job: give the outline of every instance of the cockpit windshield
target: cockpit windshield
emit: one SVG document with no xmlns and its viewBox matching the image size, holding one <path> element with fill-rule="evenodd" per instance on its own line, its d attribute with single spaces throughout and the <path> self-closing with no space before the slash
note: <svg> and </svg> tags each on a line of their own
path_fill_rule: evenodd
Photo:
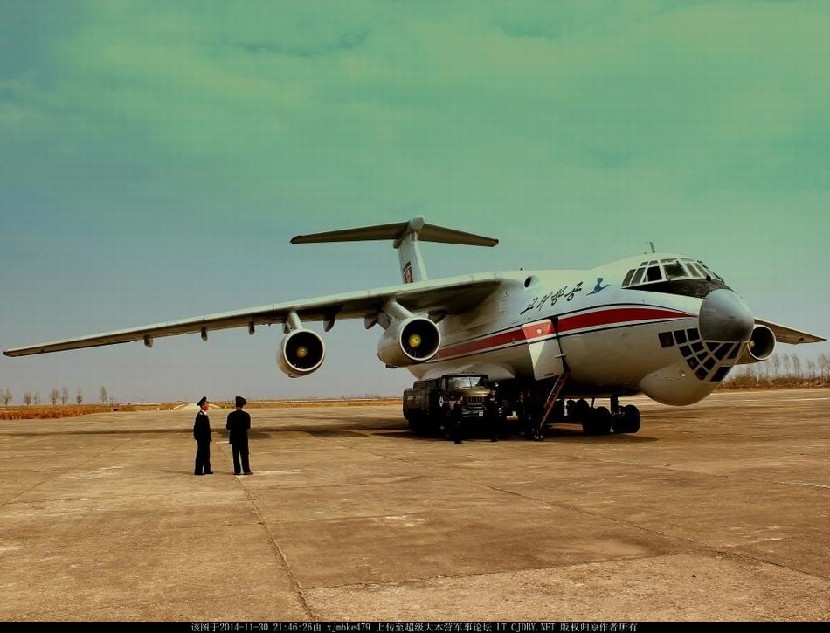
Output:
<svg viewBox="0 0 830 633">
<path fill-rule="evenodd" d="M 714 288 L 726 288 L 724 280 L 701 261 L 683 257 L 671 257 L 658 259 L 644 260 L 636 267 L 628 271 L 623 280 L 622 288 L 635 288 L 639 290 L 649 290 L 694 296 L 704 296 Z"/>
</svg>

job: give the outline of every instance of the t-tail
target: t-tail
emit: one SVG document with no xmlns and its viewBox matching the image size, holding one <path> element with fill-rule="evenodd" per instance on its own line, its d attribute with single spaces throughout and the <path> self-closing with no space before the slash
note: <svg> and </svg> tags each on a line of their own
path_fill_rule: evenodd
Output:
<svg viewBox="0 0 830 633">
<path fill-rule="evenodd" d="M 401 273 L 404 284 L 428 279 L 421 252 L 418 245 L 419 241 L 494 247 L 499 240 L 427 223 L 421 215 L 407 222 L 401 223 L 376 225 L 297 236 L 291 239 L 291 244 L 299 244 L 354 241 L 393 240 L 393 246 L 398 252 Z"/>
</svg>

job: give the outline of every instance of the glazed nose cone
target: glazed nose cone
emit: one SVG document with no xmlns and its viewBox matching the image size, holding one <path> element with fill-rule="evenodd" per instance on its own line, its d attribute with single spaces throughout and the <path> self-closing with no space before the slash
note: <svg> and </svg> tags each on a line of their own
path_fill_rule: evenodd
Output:
<svg viewBox="0 0 830 633">
<path fill-rule="evenodd" d="M 710 341 L 748 341 L 754 327 L 754 319 L 748 307 L 739 296 L 729 289 L 716 289 L 708 294 L 703 300 L 699 315 L 699 328 L 702 339 Z"/>
</svg>

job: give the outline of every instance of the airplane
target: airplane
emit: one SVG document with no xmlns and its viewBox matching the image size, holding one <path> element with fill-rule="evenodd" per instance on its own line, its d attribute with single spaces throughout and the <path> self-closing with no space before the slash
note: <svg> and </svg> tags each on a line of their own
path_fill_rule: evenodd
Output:
<svg viewBox="0 0 830 633">
<path fill-rule="evenodd" d="M 717 274 L 699 259 L 670 252 L 649 252 L 583 270 L 544 270 L 479 273 L 439 279 L 428 278 L 419 246 L 420 241 L 495 247 L 499 240 L 432 224 L 419 215 L 409 221 L 295 236 L 291 244 L 391 240 L 398 254 L 402 284 L 330 295 L 7 349 L 3 354 L 13 357 L 140 341 L 150 348 L 157 338 L 198 332 L 206 342 L 210 331 L 245 327 L 251 335 L 259 325 L 280 324 L 284 333 L 277 352 L 277 367 L 291 378 L 308 376 L 321 367 L 327 353 L 322 335 L 306 326 L 319 321 L 326 333 L 341 319 L 362 319 L 366 328 L 381 327 L 376 356 L 388 368 L 406 368 L 420 382 L 452 373 L 486 374 L 507 411 L 517 411 L 526 397 L 540 403 L 533 424 L 543 425 L 558 421 L 581 424 L 585 434 L 634 433 L 640 429 L 640 411 L 633 405 L 621 406 L 620 398 L 643 394 L 663 405 L 686 406 L 706 398 L 736 365 L 768 360 L 777 343 L 797 344 L 826 341 L 822 337 L 754 317 L 744 300 Z M 609 407 L 596 406 L 596 398 L 609 398 Z"/>
</svg>

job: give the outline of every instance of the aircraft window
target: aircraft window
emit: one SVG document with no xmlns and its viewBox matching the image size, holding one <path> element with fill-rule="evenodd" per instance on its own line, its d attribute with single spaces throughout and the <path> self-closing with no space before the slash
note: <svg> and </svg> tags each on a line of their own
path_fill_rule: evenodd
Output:
<svg viewBox="0 0 830 633">
<path fill-rule="evenodd" d="M 703 349 L 703 344 L 699 341 L 692 344 L 692 349 L 696 352 L 701 352 Z"/>
<path fill-rule="evenodd" d="M 730 371 L 731 367 L 727 366 L 719 368 L 715 373 L 711 379 L 712 382 L 721 382 Z"/>
<path fill-rule="evenodd" d="M 706 360 L 703 364 L 703 366 L 710 370 L 715 366 L 716 362 L 717 362 L 715 358 L 710 357 L 710 358 Z"/>
<path fill-rule="evenodd" d="M 631 288 L 640 287 L 646 291 L 666 292 L 674 294 L 698 297 L 703 297 L 710 289 L 725 286 L 723 280 L 698 260 L 696 261 L 689 258 L 671 257 L 642 263 L 635 269 L 630 269 L 626 272 L 621 284 L 621 288 Z"/>
<path fill-rule="evenodd" d="M 699 364 L 699 361 L 693 357 L 686 360 L 690 368 L 694 370 Z"/>
<path fill-rule="evenodd" d="M 715 356 L 720 360 L 724 360 L 724 359 L 733 346 L 731 343 L 723 343 L 718 349 L 715 353 Z"/>
<path fill-rule="evenodd" d="M 661 343 L 661 347 L 665 348 L 674 346 L 674 340 L 671 332 L 663 332 L 658 335 Z"/>
<path fill-rule="evenodd" d="M 656 266 L 650 266 L 647 270 L 647 281 L 651 282 L 654 281 L 658 281 L 662 279 L 660 267 L 655 265 Z"/>
<path fill-rule="evenodd" d="M 689 340 L 692 341 L 699 339 L 699 334 L 697 328 L 691 328 L 686 331 Z"/>
<path fill-rule="evenodd" d="M 683 330 L 678 330 L 674 332 L 674 336 L 677 343 L 679 344 L 687 342 L 686 332 Z"/>
<path fill-rule="evenodd" d="M 690 348 L 686 346 L 681 346 L 680 349 L 681 354 L 685 357 L 690 356 L 692 352 Z"/>
<path fill-rule="evenodd" d="M 729 359 L 735 359 L 737 355 L 740 348 L 740 343 L 736 343 L 730 351 L 729 355 L 728 356 Z"/>
<path fill-rule="evenodd" d="M 705 275 L 701 269 L 694 263 L 690 262 L 686 262 L 686 266 L 690 273 L 692 277 L 699 278 L 705 278 Z"/>
<path fill-rule="evenodd" d="M 645 270 L 644 268 L 638 268 L 635 273 L 631 281 L 631 285 L 635 285 L 639 284 L 643 276 L 643 274 Z"/>
<path fill-rule="evenodd" d="M 706 377 L 708 373 L 703 367 L 699 368 L 695 371 L 695 375 L 701 380 L 705 380 Z"/>
<path fill-rule="evenodd" d="M 663 260 L 663 267 L 667 279 L 670 280 L 685 277 L 686 273 L 682 265 L 677 260 Z"/>
</svg>

